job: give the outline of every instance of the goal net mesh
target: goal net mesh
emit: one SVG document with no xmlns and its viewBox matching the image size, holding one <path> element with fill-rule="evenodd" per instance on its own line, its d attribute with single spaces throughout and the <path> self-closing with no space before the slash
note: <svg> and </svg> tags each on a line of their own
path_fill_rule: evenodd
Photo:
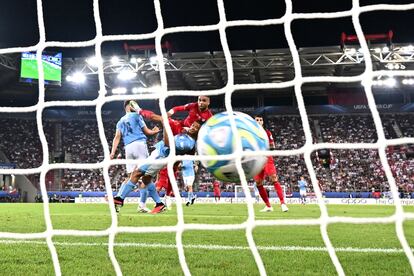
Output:
<svg viewBox="0 0 414 276">
<path fill-rule="evenodd" d="M 114 240 L 117 233 L 176 232 L 176 246 L 182 271 L 186 276 L 191 274 L 184 253 L 182 235 L 185 230 L 220 230 L 239 229 L 242 225 L 245 230 L 248 244 L 261 275 L 266 275 L 265 267 L 254 241 L 252 231 L 258 225 L 319 225 L 323 240 L 332 262 L 339 275 L 344 275 L 344 271 L 329 237 L 327 228 L 330 223 L 341 222 L 358 224 L 365 223 L 395 223 L 396 234 L 414 273 L 414 257 L 405 237 L 403 227 L 404 220 L 410 216 L 404 212 L 398 194 L 398 190 L 386 158 L 386 146 L 413 143 L 414 139 L 407 138 L 386 140 L 371 88 L 374 77 L 386 72 L 374 71 L 368 46 L 360 22 L 360 15 L 366 12 L 384 10 L 400 11 L 414 9 L 414 4 L 389 5 L 384 4 L 361 6 L 358 0 L 353 0 L 351 9 L 346 11 L 322 13 L 293 13 L 292 0 L 286 0 L 286 12 L 281 18 L 264 20 L 243 20 L 227 21 L 224 0 L 217 0 L 220 22 L 213 25 L 164 28 L 163 19 L 159 0 L 154 0 L 155 11 L 158 27 L 154 32 L 140 35 L 103 35 L 98 0 L 93 1 L 94 20 L 96 27 L 96 37 L 90 41 L 76 42 L 47 42 L 41 0 L 37 0 L 37 11 L 40 39 L 37 45 L 29 47 L 0 49 L 0 54 L 4 54 L 31 51 L 36 51 L 39 76 L 39 99 L 36 105 L 28 107 L 0 107 L 0 112 L 36 112 L 36 117 L 39 135 L 43 149 L 43 163 L 38 169 L 0 169 L 0 174 L 27 174 L 40 173 L 41 193 L 44 200 L 43 208 L 46 225 L 46 232 L 24 234 L 1 232 L 0 238 L 25 239 L 46 239 L 51 254 L 56 275 L 62 275 L 58 255 L 52 237 L 61 235 L 84 236 L 109 236 L 108 254 L 117 275 L 123 275 L 114 252 Z M 232 114 L 231 95 L 237 90 L 268 89 L 286 88 L 293 87 L 297 101 L 306 141 L 301 149 L 247 153 L 242 151 L 240 138 L 237 142 L 237 150 L 232 154 L 221 158 L 236 160 L 243 190 L 247 198 L 248 219 L 241 225 L 185 224 L 182 203 L 177 203 L 177 224 L 173 226 L 147 227 L 119 227 L 115 209 L 111 208 L 112 223 L 108 229 L 101 231 L 57 230 L 52 227 L 45 181 L 46 172 L 55 169 L 103 169 L 106 190 L 108 195 L 109 205 L 114 205 L 108 169 L 112 165 L 129 163 L 125 160 L 111 161 L 108 147 L 104 146 L 104 160 L 96 164 L 50 164 L 48 148 L 42 124 L 42 111 L 48 107 L 79 106 L 95 106 L 101 145 L 107 145 L 102 118 L 102 106 L 106 103 L 118 100 L 135 99 L 158 99 L 163 119 L 168 120 L 164 102 L 168 96 L 225 95 L 225 108 Z M 94 46 L 96 56 L 101 60 L 101 48 L 103 42 L 125 40 L 142 40 L 154 38 L 161 82 L 161 86 L 150 95 L 139 95 L 107 96 L 104 80 L 104 73 L 102 63 L 98 66 L 99 94 L 98 99 L 87 101 L 45 101 L 44 75 L 41 59 L 42 52 L 48 47 L 77 47 Z M 377 149 L 395 202 L 395 212 L 391 217 L 373 218 L 331 217 L 323 200 L 311 159 L 311 152 L 324 148 L 337 149 Z M 242 157 L 248 155 L 262 155 L 285 156 L 303 154 L 315 194 L 318 200 L 321 216 L 316 219 L 295 219 L 255 220 L 253 204 L 241 164 Z M 373 117 L 378 139 L 375 143 L 340 144 L 331 143 L 312 144 L 312 135 L 301 89 L 303 84 L 317 82 L 361 82 L 364 89 L 370 110 Z M 365 62 L 365 70 L 361 75 L 350 77 L 306 77 L 302 75 L 299 55 L 291 31 L 292 21 L 300 19 L 325 19 L 351 17 L 361 48 Z M 164 35 L 181 32 L 202 32 L 204 31 L 218 31 L 225 59 L 228 79 L 227 84 L 221 89 L 202 91 L 181 90 L 173 91 L 167 89 L 167 77 L 163 57 L 161 40 Z M 277 83 L 235 84 L 232 59 L 226 36 L 226 28 L 238 26 L 266 26 L 269 25 L 283 25 L 290 52 L 293 58 L 295 77 L 290 81 Z M 173 147 L 167 160 L 169 173 L 173 176 L 173 165 L 175 161 L 184 159 L 199 160 L 204 157 L 177 157 Z M 387 74 L 413 76 L 413 71 L 387 71 Z M 181 202 L 176 181 L 172 179 L 173 190 L 177 197 L 177 202 Z M 236 127 L 233 115 L 231 115 L 231 126 L 235 133 Z M 171 129 L 165 124 L 171 140 Z"/>
</svg>

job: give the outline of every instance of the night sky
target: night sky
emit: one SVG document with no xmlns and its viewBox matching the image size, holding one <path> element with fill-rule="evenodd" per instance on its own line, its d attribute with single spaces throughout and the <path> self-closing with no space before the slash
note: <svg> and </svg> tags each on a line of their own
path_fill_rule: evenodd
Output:
<svg viewBox="0 0 414 276">
<path fill-rule="evenodd" d="M 92 0 L 44 0 L 43 5 L 47 41 L 79 41 L 92 39 L 95 35 L 95 28 L 93 17 Z M 103 23 L 103 34 L 138 34 L 152 32 L 157 28 L 153 0 L 101 0 L 100 5 L 101 19 Z M 39 39 L 37 25 L 36 0 L 2 0 L 0 14 L 0 48 L 35 45 Z M 292 29 L 294 38 L 298 47 L 324 46 L 339 45 L 341 31 L 354 35 L 355 32 L 350 18 L 320 20 L 297 20 L 292 23 Z M 217 23 L 219 18 L 216 1 L 210 0 L 167 0 L 161 2 L 162 11 L 165 27 L 189 25 L 204 25 Z M 286 48 L 287 44 L 282 24 L 264 27 L 234 27 L 226 29 L 231 50 L 278 48 Z M 414 11 L 394 11 L 371 12 L 361 15 L 361 21 L 365 33 L 385 33 L 389 30 L 393 30 L 395 34 L 394 42 L 414 42 L 414 29 L 409 22 L 414 22 Z M 225 0 L 225 7 L 228 20 L 244 19 L 265 19 L 282 17 L 285 11 L 285 2 L 280 0 Z M 169 35 L 163 38 L 172 43 L 175 52 L 184 51 L 208 51 L 221 50 L 218 32 L 202 32 L 198 33 L 179 33 Z M 293 0 L 294 12 L 328 12 L 350 10 L 353 0 Z M 414 2 L 413 0 L 361 0 L 361 5 L 385 3 L 392 4 L 406 4 Z M 103 44 L 104 52 L 122 53 L 122 42 Z M 85 49 L 76 49 L 71 51 L 70 55 L 89 55 Z M 134 42 L 134 44 L 151 44 L 152 40 Z"/>
</svg>

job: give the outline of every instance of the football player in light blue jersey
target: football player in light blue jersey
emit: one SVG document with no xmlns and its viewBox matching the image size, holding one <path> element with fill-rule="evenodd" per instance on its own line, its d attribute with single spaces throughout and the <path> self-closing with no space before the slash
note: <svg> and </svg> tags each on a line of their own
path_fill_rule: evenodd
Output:
<svg viewBox="0 0 414 276">
<path fill-rule="evenodd" d="M 193 205 L 196 198 L 196 195 L 194 195 L 193 190 L 193 185 L 195 178 L 194 162 L 191 160 L 184 160 L 182 161 L 181 170 L 184 184 L 187 189 L 188 194 L 187 199 L 186 206 Z"/>
<path fill-rule="evenodd" d="M 155 208 L 150 212 L 154 214 L 158 213 L 164 210 L 165 206 L 158 194 L 154 182 L 153 184 L 153 179 L 166 164 L 150 162 L 152 161 L 165 159 L 170 154 L 170 147 L 167 133 L 164 130 L 164 139 L 155 145 L 155 149 L 148 158 L 146 163 L 140 166 L 134 170 L 128 182 L 122 192 L 114 198 L 115 207 L 118 211 L 123 205 L 123 201 L 129 192 L 137 188 L 138 181 L 140 180 L 143 182 L 142 186 L 146 187 L 146 188 L 156 204 Z M 190 154 L 190 155 L 195 153 L 195 148 L 198 132 L 201 126 L 200 122 L 194 122 L 186 133 L 182 133 L 174 136 L 176 154 L 179 155 Z"/>
<path fill-rule="evenodd" d="M 142 116 L 136 112 L 139 107 L 135 101 L 128 100 L 124 102 L 124 108 L 126 113 L 118 122 L 116 126 L 116 133 L 112 144 L 112 148 L 110 156 L 111 160 L 115 157 L 117 149 L 122 137 L 125 149 L 125 158 L 137 160 L 140 159 L 145 159 L 148 157 L 147 136 L 153 135 L 159 133 L 159 127 L 154 127 L 153 129 L 149 129 L 146 125 Z M 139 206 L 139 211 L 144 212 L 149 212 L 149 209 L 145 205 L 148 192 L 144 189 L 140 190 L 141 198 Z M 133 164 L 126 164 L 127 173 L 130 174 L 133 172 L 135 165 Z M 124 189 L 128 179 L 121 185 L 117 196 L 119 196 L 120 192 Z"/>
<path fill-rule="evenodd" d="M 306 203 L 307 189 L 307 185 L 308 185 L 306 181 L 303 176 L 301 176 L 299 181 L 298 182 L 299 189 L 300 195 L 301 203 L 304 204 Z"/>
</svg>

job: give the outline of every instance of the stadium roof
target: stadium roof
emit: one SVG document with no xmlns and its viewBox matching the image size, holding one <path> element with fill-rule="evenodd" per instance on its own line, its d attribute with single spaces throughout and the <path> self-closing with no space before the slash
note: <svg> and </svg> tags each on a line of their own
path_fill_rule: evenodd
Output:
<svg viewBox="0 0 414 276">
<path fill-rule="evenodd" d="M 164 58 L 169 90 L 210 90 L 224 87 L 227 81 L 227 73 L 224 55 L 222 51 L 202 52 L 176 53 L 165 51 Z M 160 81 L 158 66 L 153 49 L 148 49 L 119 56 L 104 56 L 103 60 L 106 86 L 109 92 L 120 93 L 115 88 L 123 87 L 127 89 L 121 93 L 142 93 L 141 88 L 149 88 L 159 85 Z M 289 49 L 269 49 L 265 50 L 231 51 L 236 84 L 273 83 L 280 83 L 294 79 L 294 68 L 291 54 Z M 361 74 L 365 69 L 363 56 L 358 46 L 344 46 L 299 48 L 303 76 L 355 76 Z M 63 58 L 62 87 L 50 87 L 50 91 L 73 91 L 80 88 L 86 94 L 90 91 L 96 92 L 98 88 L 97 69 L 91 61 L 91 59 L 81 58 Z M 409 44 L 375 44 L 370 46 L 371 56 L 375 70 L 414 70 L 414 47 Z M 6 87 L 2 93 L 7 93 L 7 89 L 17 94 L 17 90 L 28 90 L 20 85 L 7 85 L 15 82 L 19 71 L 19 55 L 0 55 L 0 87 Z M 324 93 L 331 83 L 319 83 L 315 85 L 308 85 L 303 88 Z M 86 83 L 78 84 L 68 80 L 76 73 L 86 75 Z M 342 87 L 355 87 L 360 85 L 356 83 L 338 84 Z M 130 74 L 126 79 L 119 76 L 126 73 Z M 379 80 L 388 78 L 386 76 L 379 76 Z"/>
</svg>

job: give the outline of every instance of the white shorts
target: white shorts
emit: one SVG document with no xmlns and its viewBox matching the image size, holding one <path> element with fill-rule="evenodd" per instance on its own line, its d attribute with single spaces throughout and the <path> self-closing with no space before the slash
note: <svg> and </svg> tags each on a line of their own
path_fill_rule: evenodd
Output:
<svg viewBox="0 0 414 276">
<path fill-rule="evenodd" d="M 183 177 L 183 181 L 185 186 L 193 186 L 193 184 L 195 180 L 195 176 L 186 176 L 188 177 Z"/>
<path fill-rule="evenodd" d="M 143 175 L 148 175 L 152 177 L 156 177 L 159 171 L 167 165 L 167 163 L 162 163 L 154 164 L 153 161 L 156 160 L 165 159 L 168 155 L 169 151 L 169 147 L 164 146 L 164 145 L 163 141 L 159 142 L 155 145 L 155 149 L 151 152 L 151 155 L 147 158 L 145 163 L 138 167 L 138 170 L 145 174 Z"/>
<path fill-rule="evenodd" d="M 306 190 L 300 190 L 300 196 L 304 196 L 303 197 L 307 195 L 307 194 Z"/>
<path fill-rule="evenodd" d="M 142 159 L 146 159 L 149 155 L 146 141 L 142 140 L 137 140 L 125 146 L 125 153 L 126 159 L 138 160 Z M 127 173 L 131 173 L 134 169 L 136 165 L 134 164 L 126 164 L 126 167 Z"/>
</svg>

